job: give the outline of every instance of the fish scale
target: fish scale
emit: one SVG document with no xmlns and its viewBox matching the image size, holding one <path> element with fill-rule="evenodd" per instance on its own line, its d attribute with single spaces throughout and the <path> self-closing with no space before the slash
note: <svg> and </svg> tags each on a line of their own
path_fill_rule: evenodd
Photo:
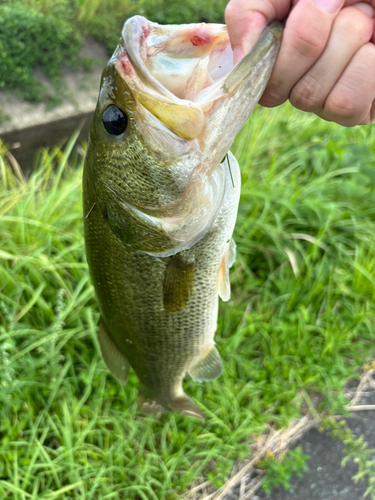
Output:
<svg viewBox="0 0 375 500">
<path fill-rule="evenodd" d="M 110 228 L 100 210 L 93 210 L 85 225 L 85 235 L 87 255 L 96 292 L 104 322 L 112 337 L 138 375 L 144 387 L 152 386 L 152 395 L 157 394 L 157 400 L 175 400 L 180 393 L 182 380 L 191 365 L 204 349 L 211 345 L 216 328 L 218 301 L 218 275 L 223 253 L 231 237 L 236 218 L 240 186 L 240 176 L 237 162 L 232 158 L 231 167 L 236 188 L 233 188 L 227 165 L 223 163 L 221 168 L 227 168 L 226 183 L 226 201 L 209 233 L 191 248 L 180 253 L 182 260 L 196 260 L 196 285 L 187 307 L 175 313 L 168 313 L 163 306 L 163 287 L 165 273 L 169 258 L 159 258 L 140 253 L 131 253 L 125 252 L 122 244 Z M 84 209 L 86 213 L 95 201 L 89 190 L 85 189 Z"/>
<path fill-rule="evenodd" d="M 187 186 L 179 186 L 173 176 L 172 167 L 165 163 L 159 161 L 156 163 L 154 157 L 145 152 L 142 144 L 120 144 L 116 143 L 110 151 L 105 148 L 106 144 L 103 144 L 101 150 L 98 154 L 100 158 L 101 165 L 103 165 L 103 181 L 108 183 L 113 182 L 121 189 L 130 203 L 141 206 L 146 203 L 148 206 L 163 207 L 171 205 L 177 201 Z M 127 152 L 126 163 L 124 162 L 123 153 L 124 147 L 127 147 Z M 138 164 L 143 164 L 144 168 L 140 170 Z"/>
</svg>

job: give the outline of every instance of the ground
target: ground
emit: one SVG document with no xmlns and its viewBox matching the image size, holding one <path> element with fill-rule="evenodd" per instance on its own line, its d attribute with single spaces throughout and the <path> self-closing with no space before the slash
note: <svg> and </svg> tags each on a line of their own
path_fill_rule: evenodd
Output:
<svg viewBox="0 0 375 500">
<path fill-rule="evenodd" d="M 262 491 L 253 497 L 253 500 L 263 500 L 267 499 L 278 500 L 316 500 L 363 500 L 367 486 L 367 481 L 354 482 L 352 478 L 358 471 L 358 466 L 350 460 L 343 469 L 341 462 L 344 457 L 343 451 L 346 447 L 340 440 L 332 438 L 329 431 L 321 432 L 312 428 L 302 439 L 298 444 L 302 446 L 303 452 L 311 456 L 308 463 L 309 469 L 301 478 L 294 479 L 289 490 L 280 487 L 272 491 L 271 495 L 267 497 Z M 355 437 L 364 436 L 369 448 L 375 448 L 375 418 L 374 411 L 362 411 L 354 414 L 347 422 Z M 363 398 L 363 404 L 375 404 L 375 392 Z M 371 459 L 375 460 L 375 454 Z"/>
</svg>

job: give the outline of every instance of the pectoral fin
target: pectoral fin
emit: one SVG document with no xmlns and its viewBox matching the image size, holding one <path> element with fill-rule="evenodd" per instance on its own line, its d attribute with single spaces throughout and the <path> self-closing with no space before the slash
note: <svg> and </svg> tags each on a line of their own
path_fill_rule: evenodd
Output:
<svg viewBox="0 0 375 500">
<path fill-rule="evenodd" d="M 230 285 L 229 270 L 232 266 L 235 260 L 236 256 L 236 245 L 233 239 L 231 239 L 228 249 L 224 256 L 219 269 L 219 278 L 218 285 L 219 289 L 218 291 L 220 298 L 224 301 L 228 301 L 230 298 L 231 290 Z"/>
<path fill-rule="evenodd" d="M 230 298 L 230 291 L 231 293 L 230 286 L 229 273 L 228 250 L 224 256 L 221 263 L 219 270 L 218 289 L 218 293 L 220 297 L 223 301 L 228 301 Z"/>
<path fill-rule="evenodd" d="M 211 380 L 219 378 L 222 374 L 222 361 L 220 355 L 215 346 L 213 346 L 207 350 L 203 356 L 199 361 L 193 368 L 189 369 L 189 373 L 192 379 L 197 382 L 202 382 Z"/>
<path fill-rule="evenodd" d="M 233 238 L 232 238 L 229 245 L 228 254 L 228 265 L 230 269 L 233 265 L 236 259 L 236 244 Z"/>
<path fill-rule="evenodd" d="M 195 262 L 187 263 L 182 260 L 178 255 L 174 255 L 171 259 L 166 269 L 164 284 L 163 297 L 164 306 L 167 312 L 175 312 L 186 306 L 191 296 L 194 285 L 195 275 Z"/>
<path fill-rule="evenodd" d="M 118 348 L 108 331 L 102 319 L 100 319 L 98 336 L 103 358 L 108 368 L 114 377 L 125 385 L 127 383 L 130 364 L 123 353 Z"/>
</svg>

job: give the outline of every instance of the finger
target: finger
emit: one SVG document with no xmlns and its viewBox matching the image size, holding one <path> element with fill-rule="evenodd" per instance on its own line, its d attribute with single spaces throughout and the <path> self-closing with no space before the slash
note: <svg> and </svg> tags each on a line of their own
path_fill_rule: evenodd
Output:
<svg viewBox="0 0 375 500">
<path fill-rule="evenodd" d="M 367 43 L 359 49 L 343 72 L 339 80 L 327 98 L 323 110 L 315 114 L 328 121 L 333 121 L 341 125 L 349 127 L 364 123 L 369 123 L 374 120 L 375 80 L 375 45 L 371 43 Z"/>
<path fill-rule="evenodd" d="M 351 5 L 356 6 L 365 4 L 370 5 L 375 11 L 375 0 L 361 0 L 360 4 L 358 4 L 358 0 L 345 0 L 344 6 Z M 373 30 L 373 34 L 371 40 L 371 42 L 375 44 L 375 20 L 374 18 Z"/>
<path fill-rule="evenodd" d="M 358 0 L 345 0 L 344 5 L 345 6 L 352 6 L 358 3 Z M 375 8 L 375 0 L 361 0 L 361 2 L 365 3 Z"/>
<path fill-rule="evenodd" d="M 362 124 L 370 124 L 374 122 L 375 120 L 375 99 L 372 104 L 370 112 L 367 118 L 367 122 Z"/>
<path fill-rule="evenodd" d="M 262 105 L 270 107 L 281 104 L 288 99 L 291 90 L 297 82 L 313 65 L 323 52 L 328 41 L 333 23 L 344 0 L 314 0 L 300 0 L 293 9 L 287 20 L 279 55 L 269 82 L 260 101 Z"/>
<path fill-rule="evenodd" d="M 358 0 L 345 0 L 345 6 L 353 5 L 358 3 Z M 365 2 L 371 6 L 375 9 L 375 0 L 362 0 L 362 2 Z M 375 45 L 375 21 L 374 19 L 373 35 L 371 40 Z"/>
<path fill-rule="evenodd" d="M 246 54 L 259 38 L 261 33 L 269 21 L 274 20 L 283 20 L 286 16 L 290 7 L 290 0 L 231 0 L 228 4 L 225 11 L 225 19 L 234 55 L 234 65 Z"/>
<path fill-rule="evenodd" d="M 374 113 L 373 111 L 373 107 L 375 110 L 375 102 L 374 100 L 372 107 L 372 109 L 365 119 L 357 125 L 370 125 L 375 119 Z"/>
<path fill-rule="evenodd" d="M 369 4 L 359 4 L 355 7 L 346 7 L 339 13 L 333 25 L 332 32 L 326 47 L 322 55 L 319 59 L 312 67 L 297 83 L 293 88 L 290 97 L 290 101 L 295 107 L 304 111 L 317 112 L 322 110 L 327 97 L 339 79 L 343 71 L 349 63 L 356 52 L 366 43 L 371 39 L 373 31 L 373 18 L 374 10 Z"/>
<path fill-rule="evenodd" d="M 368 123 L 365 124 L 370 124 L 374 122 L 375 120 L 375 99 L 372 104 L 370 112 L 368 118 Z"/>
</svg>

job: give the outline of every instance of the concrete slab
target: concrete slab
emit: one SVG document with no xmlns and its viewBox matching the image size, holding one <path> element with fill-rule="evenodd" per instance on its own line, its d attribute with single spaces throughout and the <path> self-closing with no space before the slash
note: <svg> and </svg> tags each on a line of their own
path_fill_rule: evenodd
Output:
<svg viewBox="0 0 375 500">
<path fill-rule="evenodd" d="M 0 136 L 18 130 L 55 121 L 93 112 L 95 108 L 99 89 L 101 73 L 109 58 L 103 46 L 89 36 L 85 41 L 80 53 L 81 56 L 97 60 L 97 64 L 89 71 L 66 69 L 61 81 L 61 92 L 62 103 L 54 108 L 42 102 L 37 104 L 20 100 L 13 92 L 0 91 L 0 108 L 4 119 L 0 124 Z M 41 72 L 37 71 L 36 76 L 47 88 L 48 93 L 56 92 L 51 86 L 50 82 L 45 78 Z"/>
<path fill-rule="evenodd" d="M 54 107 L 49 106 L 42 102 L 37 104 L 20 100 L 14 93 L 0 91 L 0 107 L 2 119 L 0 126 L 0 137 L 6 144 L 13 155 L 19 163 L 27 177 L 33 165 L 35 156 L 41 148 L 64 144 L 71 136 L 78 127 L 83 127 L 78 142 L 88 139 L 89 126 L 96 106 L 102 70 L 105 66 L 109 58 L 103 45 L 95 41 L 92 37 L 87 37 L 79 55 L 96 60 L 95 66 L 89 71 L 67 69 L 61 81 L 61 93 L 62 103 Z M 56 92 L 41 72 L 37 71 L 36 76 L 46 87 L 48 92 L 52 94 Z"/>
</svg>

